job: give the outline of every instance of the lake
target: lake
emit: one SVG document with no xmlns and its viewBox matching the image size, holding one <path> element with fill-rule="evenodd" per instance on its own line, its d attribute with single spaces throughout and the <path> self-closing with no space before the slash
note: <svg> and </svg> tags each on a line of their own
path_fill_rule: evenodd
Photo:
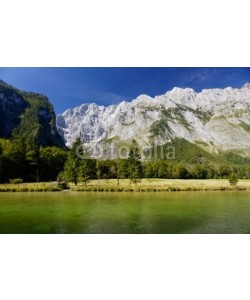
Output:
<svg viewBox="0 0 250 300">
<path fill-rule="evenodd" d="M 41 193 L 0 193 L 0 233 L 112 233 L 124 233 L 135 234 L 151 233 L 155 234 L 174 233 L 250 233 L 250 201 L 249 192 L 240 191 L 230 192 L 216 192 L 159 192 L 151 193 L 123 192 L 119 193 L 105 192 L 57 192 L 51 193 L 47 192 Z"/>
</svg>

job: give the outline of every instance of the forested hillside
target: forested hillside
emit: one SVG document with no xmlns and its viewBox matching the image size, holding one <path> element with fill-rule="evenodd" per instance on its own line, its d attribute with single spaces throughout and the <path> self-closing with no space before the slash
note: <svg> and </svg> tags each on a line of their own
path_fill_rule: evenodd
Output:
<svg viewBox="0 0 250 300">
<path fill-rule="evenodd" d="M 21 139 L 30 143 L 36 143 L 42 146 L 55 146 L 64 147 L 64 143 L 56 128 L 56 118 L 53 107 L 46 96 L 40 94 L 21 91 L 13 87 L 2 81 L 0 81 L 0 138 L 10 138 Z"/>
</svg>

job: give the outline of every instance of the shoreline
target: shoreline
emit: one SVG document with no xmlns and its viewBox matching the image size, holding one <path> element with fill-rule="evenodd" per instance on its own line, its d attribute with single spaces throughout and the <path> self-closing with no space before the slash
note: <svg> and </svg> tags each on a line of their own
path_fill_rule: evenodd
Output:
<svg viewBox="0 0 250 300">
<path fill-rule="evenodd" d="M 69 192 L 67 193 L 75 192 L 79 193 L 83 192 L 94 193 L 152 193 L 175 192 L 216 192 L 221 191 L 225 192 L 240 191 L 249 191 L 250 193 L 250 189 L 246 188 L 224 189 L 225 188 L 219 189 L 175 189 L 177 188 L 169 189 L 147 189 L 149 190 L 141 189 L 122 189 L 118 190 L 112 189 L 94 189 L 88 188 L 90 189 L 69 190 L 71 189 L 65 190 L 31 190 L 33 191 L 25 190 L 0 190 L 0 195 L 6 193 L 57 193 Z"/>
<path fill-rule="evenodd" d="M 235 187 L 230 185 L 227 179 L 182 179 L 143 179 L 135 186 L 134 184 L 130 184 L 128 179 L 120 180 L 119 186 L 116 179 L 102 179 L 99 186 L 98 180 L 90 180 L 86 186 L 81 183 L 77 186 L 70 184 L 68 189 L 64 190 L 59 187 L 58 186 L 57 182 L 21 183 L 23 184 L 0 184 L 0 193 L 9 192 L 66 192 L 64 191 L 73 192 L 169 192 L 205 191 L 250 191 L 250 179 L 245 179 L 239 180 L 238 184 Z"/>
</svg>

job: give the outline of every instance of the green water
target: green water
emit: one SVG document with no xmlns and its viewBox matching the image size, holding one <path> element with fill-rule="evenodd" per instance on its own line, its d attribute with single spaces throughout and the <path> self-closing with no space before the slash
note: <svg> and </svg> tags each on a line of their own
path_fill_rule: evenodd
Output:
<svg viewBox="0 0 250 300">
<path fill-rule="evenodd" d="M 250 194 L 246 192 L 182 192 L 134 193 L 101 193 L 81 192 L 77 193 L 63 192 L 46 193 L 0 193 L 0 233 L 250 233 Z"/>
</svg>

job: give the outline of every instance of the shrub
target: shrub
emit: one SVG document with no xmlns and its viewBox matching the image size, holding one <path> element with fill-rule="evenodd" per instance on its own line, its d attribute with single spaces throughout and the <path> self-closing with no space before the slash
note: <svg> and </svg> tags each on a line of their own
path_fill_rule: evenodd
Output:
<svg viewBox="0 0 250 300">
<path fill-rule="evenodd" d="M 58 182 L 58 187 L 60 190 L 64 190 L 69 189 L 69 184 L 67 182 L 63 181 L 59 182 L 61 181 Z"/>
<path fill-rule="evenodd" d="M 23 183 L 23 179 L 19 178 L 15 178 L 17 179 L 9 179 L 9 182 L 12 184 L 19 184 Z"/>
<path fill-rule="evenodd" d="M 229 177 L 229 182 L 231 186 L 236 186 L 236 185 L 238 182 L 238 178 L 236 174 L 234 173 L 232 173 Z"/>
</svg>

